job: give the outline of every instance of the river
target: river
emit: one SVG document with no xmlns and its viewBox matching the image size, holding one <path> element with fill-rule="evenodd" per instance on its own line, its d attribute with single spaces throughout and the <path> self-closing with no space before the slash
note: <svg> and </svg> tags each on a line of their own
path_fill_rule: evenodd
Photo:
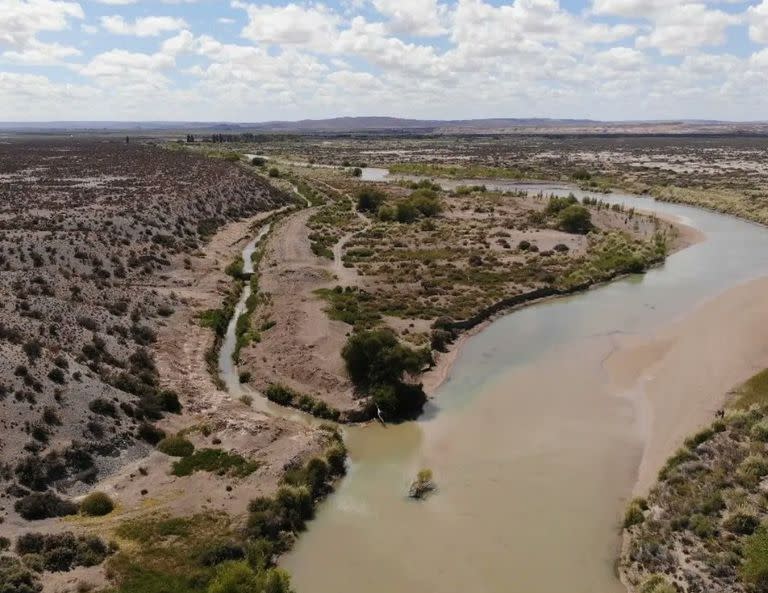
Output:
<svg viewBox="0 0 768 593">
<path fill-rule="evenodd" d="M 636 479 L 643 448 L 643 410 L 636 397 L 615 387 L 602 363 L 614 348 L 617 335 L 645 335 L 685 315 L 698 304 L 752 278 L 768 274 L 768 230 L 724 215 L 622 194 L 596 195 L 600 199 L 675 217 L 706 234 L 707 240 L 670 256 L 664 266 L 580 294 L 530 306 L 500 318 L 465 343 L 449 375 L 418 421 L 395 426 L 347 427 L 345 434 L 350 456 L 349 473 L 336 492 L 320 506 L 315 520 L 280 564 L 291 572 L 297 593 L 617 593 L 623 590 L 615 574 L 621 515 Z M 432 468 L 439 491 L 423 503 L 406 499 L 408 484 L 422 466 Z M 483 182 L 490 189 L 524 189 L 548 193 L 590 195 L 562 185 L 529 185 L 495 180 Z M 444 186 L 477 184 L 477 180 L 440 180 Z"/>
</svg>

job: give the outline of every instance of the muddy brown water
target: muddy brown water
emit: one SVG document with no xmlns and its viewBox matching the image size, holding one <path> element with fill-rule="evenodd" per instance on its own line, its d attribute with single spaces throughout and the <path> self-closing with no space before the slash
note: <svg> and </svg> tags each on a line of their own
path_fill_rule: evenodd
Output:
<svg viewBox="0 0 768 593">
<path fill-rule="evenodd" d="M 504 316 L 467 341 L 447 379 L 418 421 L 394 426 L 349 427 L 344 431 L 350 454 L 349 474 L 325 502 L 295 547 L 280 563 L 291 572 L 297 593 L 617 593 L 623 590 L 615 574 L 622 513 L 634 485 L 643 448 L 642 412 L 637 399 L 614 387 L 601 366 L 619 334 L 646 334 L 682 316 L 699 303 L 749 279 L 768 274 L 768 231 L 764 228 L 718 214 L 626 195 L 612 194 L 595 197 L 676 217 L 707 234 L 707 240 L 671 256 L 663 267 L 570 297 L 541 303 Z M 405 498 L 410 482 L 420 467 L 432 468 L 439 491 L 422 503 Z M 484 183 L 491 189 L 523 189 L 548 193 L 591 195 L 558 185 L 524 185 L 493 180 Z M 477 180 L 442 181 L 443 185 L 476 184 Z"/>
</svg>

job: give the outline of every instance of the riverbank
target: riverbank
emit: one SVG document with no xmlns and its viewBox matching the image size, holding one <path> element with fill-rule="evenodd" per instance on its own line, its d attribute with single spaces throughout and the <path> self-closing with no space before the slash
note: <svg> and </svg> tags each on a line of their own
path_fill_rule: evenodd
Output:
<svg viewBox="0 0 768 593">
<path fill-rule="evenodd" d="M 570 295 L 568 294 L 558 294 L 530 300 L 498 311 L 480 323 L 460 332 L 454 342 L 448 345 L 446 351 L 437 355 L 434 366 L 420 376 L 425 392 L 430 396 L 434 396 L 439 388 L 448 378 L 455 363 L 467 341 L 476 335 L 480 333 L 496 320 L 523 308 Z M 677 234 L 669 249 L 668 257 L 676 253 L 706 240 L 706 235 L 699 230 L 681 221 L 677 216 L 656 216 L 676 229 Z M 648 216 L 654 213 L 649 210 L 638 210 L 639 213 Z M 587 291 L 600 287 L 600 283 L 583 289 Z M 607 282 L 616 281 L 616 277 Z"/>
<path fill-rule="evenodd" d="M 638 495 L 646 492 L 667 459 L 682 443 L 684 439 L 712 421 L 717 411 L 723 407 L 731 390 L 768 365 L 768 334 L 754 329 L 768 325 L 768 278 L 760 278 L 730 290 L 720 296 L 703 303 L 688 315 L 651 336 L 619 338 L 616 348 L 605 362 L 618 390 L 631 393 L 641 407 L 646 444 L 635 490 Z"/>
</svg>

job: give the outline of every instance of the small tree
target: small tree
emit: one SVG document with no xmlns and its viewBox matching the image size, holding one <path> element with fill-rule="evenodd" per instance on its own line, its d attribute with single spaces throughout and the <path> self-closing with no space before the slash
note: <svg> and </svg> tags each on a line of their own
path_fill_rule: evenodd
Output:
<svg viewBox="0 0 768 593">
<path fill-rule="evenodd" d="M 591 215 L 587 209 L 579 205 L 571 205 L 560 212 L 558 219 L 558 227 L 565 232 L 577 234 L 585 234 L 591 230 L 592 226 L 591 219 Z"/>
</svg>

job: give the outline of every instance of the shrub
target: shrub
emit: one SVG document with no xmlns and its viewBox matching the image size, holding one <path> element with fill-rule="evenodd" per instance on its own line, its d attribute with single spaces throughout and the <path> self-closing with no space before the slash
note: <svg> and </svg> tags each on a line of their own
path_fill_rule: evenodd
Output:
<svg viewBox="0 0 768 593">
<path fill-rule="evenodd" d="M 242 545 L 238 543 L 230 541 L 225 541 L 221 542 L 215 542 L 205 549 L 200 555 L 200 563 L 205 566 L 215 566 L 228 561 L 239 560 L 244 559 L 246 554 Z"/>
<path fill-rule="evenodd" d="M 531 248 L 531 244 L 529 241 L 525 240 L 521 240 L 518 244 L 518 249 L 522 251 L 527 251 Z"/>
<path fill-rule="evenodd" d="M 269 177 L 274 178 L 278 178 L 282 175 L 281 174 L 278 168 L 274 167 L 273 167 L 269 169 L 268 173 Z"/>
<path fill-rule="evenodd" d="M 279 384 L 270 384 L 266 390 L 265 394 L 268 399 L 280 405 L 287 406 L 291 404 L 297 394 L 291 389 Z"/>
<path fill-rule="evenodd" d="M 730 516 L 723 522 L 723 527 L 727 530 L 738 535 L 752 535 L 757 529 L 759 525 L 759 521 L 755 516 L 744 513 L 737 513 Z"/>
<path fill-rule="evenodd" d="M 182 410 L 178 395 L 173 390 L 161 390 L 158 394 L 158 402 L 162 410 L 174 414 L 180 414 Z"/>
<path fill-rule="evenodd" d="M 639 593 L 677 593 L 676 589 L 673 585 L 669 584 L 663 576 L 659 575 L 653 575 L 642 584 L 639 590 Z"/>
<path fill-rule="evenodd" d="M 713 520 L 706 516 L 701 514 L 694 514 L 691 518 L 689 528 L 698 538 L 706 539 L 714 535 L 716 530 Z"/>
<path fill-rule="evenodd" d="M 762 478 L 768 475 L 768 461 L 765 457 L 757 455 L 749 455 L 738 467 L 736 473 L 737 481 L 744 486 L 748 488 L 754 488 Z"/>
<path fill-rule="evenodd" d="M 52 369 L 47 375 L 50 380 L 55 383 L 59 384 L 63 384 L 65 381 L 65 375 L 61 368 L 56 367 Z"/>
<path fill-rule="evenodd" d="M 583 168 L 580 168 L 575 170 L 572 174 L 573 179 L 580 181 L 589 181 L 592 177 L 591 173 L 587 169 Z"/>
<path fill-rule="evenodd" d="M 16 559 L 9 556 L 2 556 L 0 559 L 0 590 L 4 593 L 39 593 L 42 589 L 42 584 L 38 581 L 38 577 L 29 569 L 24 566 Z"/>
<path fill-rule="evenodd" d="M 747 538 L 743 547 L 744 564 L 742 566 L 742 575 L 747 583 L 754 585 L 768 583 L 768 529 L 765 527 L 760 527 L 755 533 Z"/>
<path fill-rule="evenodd" d="M 34 492 L 16 501 L 14 508 L 25 520 L 40 520 L 53 517 L 58 517 L 76 514 L 78 510 L 77 505 L 67 500 L 63 499 L 51 492 Z"/>
<path fill-rule="evenodd" d="M 573 194 L 569 194 L 567 197 L 555 196 L 551 196 L 549 199 L 548 204 L 544 212 L 545 215 L 556 215 L 567 209 L 569 207 L 573 205 L 578 205 L 578 201 Z"/>
<path fill-rule="evenodd" d="M 194 453 L 194 445 L 184 437 L 176 435 L 178 436 L 170 436 L 163 439 L 157 444 L 157 449 L 167 455 L 177 457 L 186 457 Z"/>
<path fill-rule="evenodd" d="M 581 234 L 586 234 L 592 227 L 590 212 L 582 206 L 578 205 L 567 206 L 559 215 L 558 220 L 558 228 L 568 233 Z"/>
<path fill-rule="evenodd" d="M 419 215 L 419 211 L 413 203 L 409 201 L 402 201 L 397 204 L 396 209 L 396 218 L 398 222 L 405 223 L 410 223 L 416 220 Z"/>
<path fill-rule="evenodd" d="M 378 219 L 384 222 L 390 222 L 395 221 L 397 216 L 395 208 L 389 206 L 383 205 L 378 209 L 377 214 Z"/>
<path fill-rule="evenodd" d="M 357 192 L 356 197 L 357 207 L 357 211 L 374 213 L 378 211 L 380 206 L 382 205 L 386 198 L 386 194 L 379 190 L 372 188 L 364 188 Z"/>
<path fill-rule="evenodd" d="M 762 442 L 768 442 L 768 419 L 763 419 L 752 426 L 750 433 L 753 438 Z"/>
<path fill-rule="evenodd" d="M 80 512 L 85 515 L 92 516 L 103 516 L 109 514 L 114 508 L 114 503 L 108 495 L 102 492 L 93 492 L 84 498 L 80 505 Z"/>
<path fill-rule="evenodd" d="M 636 502 L 632 502 L 628 507 L 625 513 L 623 524 L 623 528 L 627 529 L 642 523 L 645 519 L 642 508 Z"/>
<path fill-rule="evenodd" d="M 165 432 L 161 429 L 158 428 L 153 425 L 146 422 L 142 422 L 137 429 L 137 437 L 142 440 L 152 445 L 157 445 L 165 436 Z"/>
<path fill-rule="evenodd" d="M 116 417 L 118 413 L 115 404 L 103 398 L 96 398 L 89 403 L 89 409 L 96 414 L 113 417 Z"/>
</svg>

